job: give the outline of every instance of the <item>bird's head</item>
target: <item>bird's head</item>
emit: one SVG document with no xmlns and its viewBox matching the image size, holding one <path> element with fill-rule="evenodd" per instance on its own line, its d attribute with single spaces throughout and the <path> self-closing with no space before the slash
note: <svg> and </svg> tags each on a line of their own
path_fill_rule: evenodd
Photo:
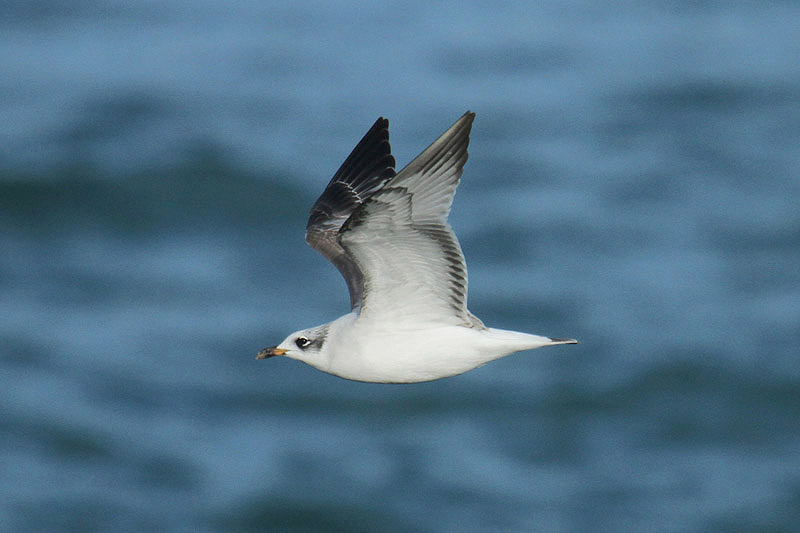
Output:
<svg viewBox="0 0 800 533">
<path fill-rule="evenodd" d="M 325 360 L 325 350 L 323 350 L 329 329 L 329 324 L 297 331 L 289 335 L 286 339 L 276 346 L 265 348 L 258 353 L 257 359 L 264 359 L 275 356 L 284 356 L 304 362 L 317 368 L 324 367 Z"/>
</svg>

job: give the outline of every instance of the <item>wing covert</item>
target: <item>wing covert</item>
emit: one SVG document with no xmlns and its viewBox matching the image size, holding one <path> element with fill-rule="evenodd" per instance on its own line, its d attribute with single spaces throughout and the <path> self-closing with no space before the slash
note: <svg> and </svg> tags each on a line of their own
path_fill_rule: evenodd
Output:
<svg viewBox="0 0 800 533">
<path fill-rule="evenodd" d="M 364 288 L 361 315 L 392 314 L 396 323 L 411 314 L 418 320 L 426 315 L 430 320 L 484 328 L 483 323 L 467 310 L 467 269 L 458 240 L 446 220 L 466 159 L 473 113 L 467 112 L 432 144 L 352 214 L 341 229 L 340 244 L 361 273 Z"/>
</svg>

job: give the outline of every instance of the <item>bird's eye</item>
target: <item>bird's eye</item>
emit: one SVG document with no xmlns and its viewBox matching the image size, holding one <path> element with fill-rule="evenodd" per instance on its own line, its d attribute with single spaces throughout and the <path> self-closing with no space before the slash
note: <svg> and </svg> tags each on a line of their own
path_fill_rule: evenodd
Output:
<svg viewBox="0 0 800 533">
<path fill-rule="evenodd" d="M 311 340 L 305 337 L 299 337 L 295 340 L 295 344 L 300 348 L 303 349 L 307 347 L 311 344 Z"/>
</svg>

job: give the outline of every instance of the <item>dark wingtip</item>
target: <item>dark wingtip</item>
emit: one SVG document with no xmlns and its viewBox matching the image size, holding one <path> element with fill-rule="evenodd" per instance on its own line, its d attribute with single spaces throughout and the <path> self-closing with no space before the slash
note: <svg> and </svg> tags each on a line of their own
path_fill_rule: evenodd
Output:
<svg viewBox="0 0 800 533">
<path fill-rule="evenodd" d="M 474 112 L 467 110 L 459 119 L 456 123 L 467 123 L 471 128 L 472 123 L 473 123 L 476 116 Z"/>
<path fill-rule="evenodd" d="M 395 160 L 391 153 L 391 147 L 389 142 L 388 119 L 379 117 L 341 165 L 329 182 L 327 186 L 310 210 L 307 230 L 319 226 L 319 230 L 338 229 L 353 212 L 390 179 L 395 176 Z"/>
</svg>

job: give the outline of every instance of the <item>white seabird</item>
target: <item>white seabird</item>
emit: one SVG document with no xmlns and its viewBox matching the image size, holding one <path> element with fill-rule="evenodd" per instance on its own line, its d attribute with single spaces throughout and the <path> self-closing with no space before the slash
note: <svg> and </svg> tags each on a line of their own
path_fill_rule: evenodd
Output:
<svg viewBox="0 0 800 533">
<path fill-rule="evenodd" d="M 467 271 L 460 245 L 446 219 L 468 155 L 467 150 L 474 113 L 467 112 L 398 174 L 389 144 L 388 119 L 379 118 L 344 162 L 311 209 L 305 241 L 334 264 L 345 278 L 350 294 L 351 312 L 329 323 L 295 332 L 276 346 L 260 350 L 257 359 L 284 356 L 302 361 L 320 370 L 347 379 L 368 382 L 407 383 L 428 381 L 460 374 L 512 353 L 552 345 L 578 343 L 572 339 L 559 339 L 487 327 L 467 309 Z"/>
</svg>

